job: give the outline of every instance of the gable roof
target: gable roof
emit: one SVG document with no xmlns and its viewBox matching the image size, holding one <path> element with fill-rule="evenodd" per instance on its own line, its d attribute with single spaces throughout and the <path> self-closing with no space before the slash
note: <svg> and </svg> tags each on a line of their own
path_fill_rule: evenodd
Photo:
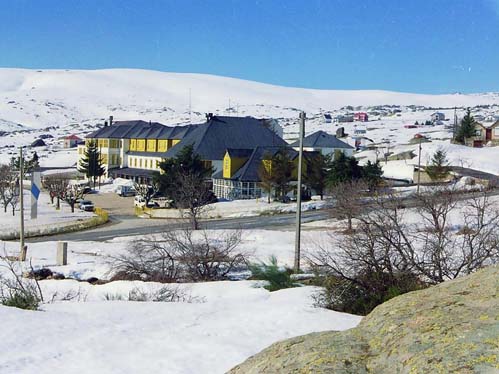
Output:
<svg viewBox="0 0 499 374">
<path fill-rule="evenodd" d="M 194 129 L 198 125 L 190 125 L 169 127 L 157 122 L 148 122 L 140 120 L 134 121 L 116 121 L 110 126 L 106 126 L 99 129 L 86 136 L 86 138 L 100 138 L 123 139 L 139 138 L 140 139 L 181 139 Z"/>
<path fill-rule="evenodd" d="M 293 160 L 298 156 L 298 152 L 292 148 L 288 146 L 273 146 L 269 147 L 256 147 L 253 151 L 246 163 L 238 170 L 234 174 L 230 179 L 234 180 L 256 182 L 260 181 L 258 173 L 262 160 L 267 156 L 272 157 L 280 150 L 285 149 L 292 160 Z"/>
<path fill-rule="evenodd" d="M 82 139 L 74 134 L 71 135 L 67 136 L 64 138 L 67 140 L 82 140 Z"/>
<path fill-rule="evenodd" d="M 251 149 L 261 146 L 285 146 L 288 144 L 265 125 L 264 121 L 249 117 L 237 117 L 213 116 L 207 123 L 199 125 L 191 131 L 177 144 L 165 153 L 165 157 L 175 157 L 181 149 L 192 144 L 194 152 L 198 153 L 204 160 L 222 160 L 227 149 Z"/>
<path fill-rule="evenodd" d="M 307 136 L 303 140 L 303 147 L 322 148 L 336 148 L 353 149 L 353 147 L 346 143 L 340 140 L 335 136 L 327 133 L 321 130 Z M 299 140 L 291 144 L 292 147 L 299 147 Z"/>
</svg>

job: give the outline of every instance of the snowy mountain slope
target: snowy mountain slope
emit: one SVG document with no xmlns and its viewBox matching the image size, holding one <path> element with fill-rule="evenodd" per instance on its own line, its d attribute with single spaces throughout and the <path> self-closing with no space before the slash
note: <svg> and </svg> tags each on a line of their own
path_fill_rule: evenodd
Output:
<svg viewBox="0 0 499 374">
<path fill-rule="evenodd" d="M 33 128 L 42 128 L 50 126 L 63 126 L 73 123 L 95 122 L 113 115 L 117 120 L 134 119 L 154 120 L 165 123 L 189 122 L 189 91 L 193 121 L 202 120 L 205 112 L 226 113 L 283 118 L 296 118 L 298 109 L 315 114 L 321 110 L 339 109 L 344 106 L 403 105 L 416 105 L 436 107 L 472 106 L 499 103 L 499 94 L 493 93 L 465 95 L 458 94 L 446 95 L 427 95 L 379 91 L 361 91 L 319 90 L 283 87 L 231 78 L 199 74 L 168 73 L 155 71 L 124 69 L 96 70 L 33 70 L 2 68 L 0 72 L 0 131 L 12 131 L 11 127 L 5 129 L 4 122 L 18 123 Z"/>
</svg>

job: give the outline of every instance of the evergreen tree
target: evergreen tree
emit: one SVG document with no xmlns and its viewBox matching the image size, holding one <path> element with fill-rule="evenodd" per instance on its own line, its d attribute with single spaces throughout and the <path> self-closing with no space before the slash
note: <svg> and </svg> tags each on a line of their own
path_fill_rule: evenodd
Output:
<svg viewBox="0 0 499 374">
<path fill-rule="evenodd" d="M 334 186 L 340 183 L 360 179 L 362 175 L 362 168 L 358 165 L 358 161 L 353 157 L 347 157 L 342 151 L 331 163 L 331 167 L 327 177 L 327 181 L 329 185 Z"/>
<path fill-rule="evenodd" d="M 194 152 L 192 144 L 184 147 L 175 158 L 168 159 L 160 163 L 160 167 L 163 173 L 153 173 L 153 183 L 157 186 L 158 192 L 173 200 L 173 204 L 178 208 L 186 210 L 193 229 L 199 229 L 199 217 L 204 206 L 209 203 L 216 201 L 216 198 L 206 182 L 211 176 L 213 172 L 212 167 L 207 167 L 198 154 Z"/>
<path fill-rule="evenodd" d="M 425 170 L 432 180 L 442 180 L 447 177 L 450 171 L 446 153 L 443 149 L 438 149 L 432 157 L 431 161 L 431 165 L 427 166 Z"/>
<path fill-rule="evenodd" d="M 306 158 L 306 166 L 307 164 L 306 172 L 303 177 L 304 177 L 304 181 L 307 186 L 315 190 L 317 194 L 319 194 L 322 201 L 327 182 L 327 178 L 331 164 L 331 155 L 324 155 L 321 153 L 317 154 L 310 157 Z"/>
<path fill-rule="evenodd" d="M 466 114 L 463 118 L 456 132 L 455 137 L 455 141 L 461 144 L 464 144 L 467 138 L 473 137 L 475 134 L 475 128 L 476 122 L 474 118 L 471 114 L 471 110 L 469 107 Z"/>
<path fill-rule="evenodd" d="M 96 142 L 92 140 L 88 144 L 86 148 L 83 156 L 79 164 L 78 171 L 84 174 L 88 179 L 93 181 L 93 186 L 95 189 L 96 180 L 102 176 L 105 172 L 105 168 L 103 167 L 101 154 L 97 147 Z"/>
<path fill-rule="evenodd" d="M 362 178 L 365 182 L 371 191 L 375 189 L 380 184 L 382 179 L 381 177 L 383 173 L 381 166 L 378 161 L 373 163 L 369 160 L 362 168 Z"/>
<path fill-rule="evenodd" d="M 289 191 L 290 189 L 290 183 L 293 177 L 294 164 L 287 150 L 283 148 L 276 153 L 272 159 L 272 175 L 275 185 L 277 196 L 283 200 Z"/>
</svg>

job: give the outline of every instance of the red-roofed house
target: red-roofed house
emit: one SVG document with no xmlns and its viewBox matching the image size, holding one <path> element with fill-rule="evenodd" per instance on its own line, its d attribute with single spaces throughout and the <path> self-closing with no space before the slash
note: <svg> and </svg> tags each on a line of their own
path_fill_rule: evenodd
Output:
<svg viewBox="0 0 499 374">
<path fill-rule="evenodd" d="M 368 114 L 364 112 L 359 112 L 354 114 L 354 121 L 367 122 L 368 120 Z"/>
<path fill-rule="evenodd" d="M 64 148 L 71 148 L 76 147 L 78 143 L 82 141 L 82 139 L 77 136 L 73 134 L 72 135 L 66 136 L 64 139 Z"/>
</svg>

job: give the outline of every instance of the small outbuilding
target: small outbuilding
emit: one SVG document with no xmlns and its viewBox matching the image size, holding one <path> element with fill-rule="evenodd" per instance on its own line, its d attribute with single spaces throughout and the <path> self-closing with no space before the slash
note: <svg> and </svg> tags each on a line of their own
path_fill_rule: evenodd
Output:
<svg viewBox="0 0 499 374">
<path fill-rule="evenodd" d="M 73 148 L 77 146 L 80 141 L 81 143 L 82 139 L 77 136 L 73 134 L 72 135 L 66 136 L 64 139 L 64 148 Z"/>
<path fill-rule="evenodd" d="M 36 139 L 30 146 L 33 148 L 37 147 L 41 147 L 46 146 L 46 143 L 41 139 Z"/>
</svg>

